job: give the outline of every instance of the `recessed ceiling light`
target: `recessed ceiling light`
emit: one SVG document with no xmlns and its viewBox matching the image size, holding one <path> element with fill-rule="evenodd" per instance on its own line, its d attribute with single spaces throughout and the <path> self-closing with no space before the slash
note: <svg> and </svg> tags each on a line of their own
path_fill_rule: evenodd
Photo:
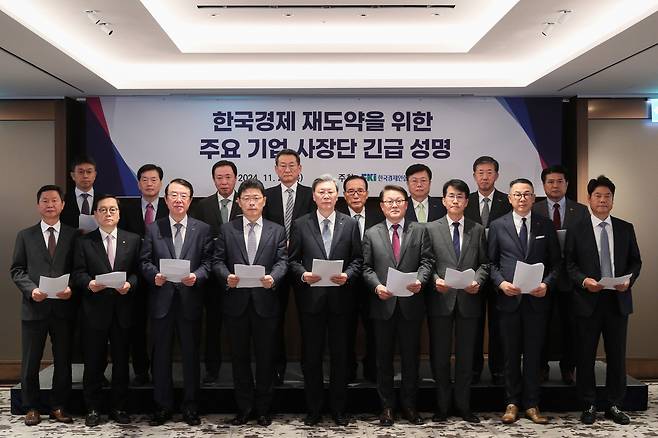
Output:
<svg viewBox="0 0 658 438">
<path fill-rule="evenodd" d="M 363 13 L 359 15 L 362 17 L 367 17 L 367 14 Z"/>
<path fill-rule="evenodd" d="M 291 13 L 284 13 L 284 16 L 288 18 L 293 16 L 293 14 Z"/>
</svg>

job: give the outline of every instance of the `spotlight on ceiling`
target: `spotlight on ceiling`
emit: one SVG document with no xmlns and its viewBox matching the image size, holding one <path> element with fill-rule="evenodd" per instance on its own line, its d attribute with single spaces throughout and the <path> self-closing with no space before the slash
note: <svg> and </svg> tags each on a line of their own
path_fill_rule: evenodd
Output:
<svg viewBox="0 0 658 438">
<path fill-rule="evenodd" d="M 542 36 L 547 37 L 553 32 L 555 26 L 555 22 L 544 22 L 541 34 Z"/>
<path fill-rule="evenodd" d="M 102 31 L 108 35 L 108 36 L 113 34 L 114 31 L 113 30 L 110 23 L 103 22 L 99 22 L 98 25 Z"/>
<path fill-rule="evenodd" d="M 98 14 L 98 11 L 94 10 L 84 10 L 85 13 L 89 19 L 91 21 L 95 24 L 99 24 L 101 21 L 101 20 Z"/>
</svg>

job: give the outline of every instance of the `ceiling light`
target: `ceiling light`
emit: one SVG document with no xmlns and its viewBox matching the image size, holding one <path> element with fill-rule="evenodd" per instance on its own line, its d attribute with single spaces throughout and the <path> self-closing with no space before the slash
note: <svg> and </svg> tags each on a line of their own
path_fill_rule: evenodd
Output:
<svg viewBox="0 0 658 438">
<path fill-rule="evenodd" d="M 110 23 L 102 22 L 96 24 L 101 28 L 101 30 L 108 35 L 112 35 L 113 34 L 113 30 L 110 26 Z"/>
<path fill-rule="evenodd" d="M 572 10 L 565 9 L 557 11 L 559 12 L 559 14 L 557 20 L 558 25 L 559 24 L 564 24 L 568 21 L 571 16 L 573 12 Z"/>
<path fill-rule="evenodd" d="M 98 24 L 101 20 L 98 14 L 98 11 L 94 10 L 84 10 L 85 13 L 89 19 L 91 21 L 95 24 Z"/>
<path fill-rule="evenodd" d="M 554 30 L 555 24 L 554 22 L 544 22 L 543 24 L 542 33 L 541 31 L 542 36 L 548 37 L 552 32 Z"/>
</svg>

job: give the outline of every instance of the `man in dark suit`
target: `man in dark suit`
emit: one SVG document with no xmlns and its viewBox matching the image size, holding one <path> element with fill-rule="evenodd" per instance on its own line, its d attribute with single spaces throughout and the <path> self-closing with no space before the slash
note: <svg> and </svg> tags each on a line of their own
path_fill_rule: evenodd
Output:
<svg viewBox="0 0 658 438">
<path fill-rule="evenodd" d="M 129 377 L 129 350 L 130 328 L 132 321 L 132 303 L 138 281 L 137 270 L 141 238 L 136 234 L 117 229 L 120 215 L 118 200 L 112 195 L 101 195 L 96 197 L 95 203 L 92 209 L 99 228 L 78 239 L 75 246 L 73 284 L 84 294 L 82 300 L 85 334 L 83 389 L 87 413 L 85 424 L 89 427 L 98 426 L 101 420 L 100 413 L 102 402 L 103 375 L 106 367 L 107 344 L 109 339 L 112 361 L 112 406 L 111 417 L 119 424 L 129 424 L 131 420 L 127 412 Z M 112 272 L 125 272 L 126 279 L 121 286 L 112 288 L 96 280 L 96 276 Z"/>
<path fill-rule="evenodd" d="M 362 262 L 360 234 L 358 223 L 345 214 L 335 211 L 335 206 L 338 196 L 338 185 L 331 175 L 323 175 L 312 182 L 313 198 L 318 210 L 293 221 L 290 236 L 290 272 L 295 283 L 296 301 L 300 316 L 302 336 L 302 365 L 308 414 L 304 420 L 305 425 L 314 426 L 320 422 L 324 396 L 323 363 L 325 340 L 328 336 L 330 357 L 330 405 L 334 422 L 341 427 L 350 423 L 345 414 L 347 392 L 348 329 L 356 304 L 354 285 L 360 274 Z M 322 278 L 312 271 L 314 259 L 343 261 L 341 273 L 331 276 L 330 280 L 336 287 L 313 287 Z"/>
<path fill-rule="evenodd" d="M 163 424 L 171 418 L 174 401 L 174 393 L 172 383 L 172 349 L 174 330 L 178 333 L 183 365 L 183 419 L 190 425 L 200 424 L 197 407 L 199 387 L 199 357 L 200 325 L 203 303 L 202 285 L 209 277 L 213 256 L 212 241 L 208 225 L 187 215 L 193 194 L 192 185 L 184 179 L 175 178 L 165 187 L 165 198 L 170 213 L 168 217 L 158 220 L 147 227 L 140 257 L 140 264 L 142 275 L 149 285 L 150 295 L 149 299 L 153 344 L 153 363 L 152 368 L 156 409 L 149 423 L 154 426 Z M 190 261 L 190 273 L 178 282 L 170 282 L 160 271 L 161 259 L 182 259 Z"/>
<path fill-rule="evenodd" d="M 556 316 L 559 322 L 560 356 L 560 366 L 562 381 L 566 384 L 570 385 L 574 384 L 574 374 L 576 362 L 575 324 L 572 308 L 572 296 L 574 287 L 566 271 L 563 259 L 555 286 L 548 298 L 550 306 L 546 338 L 542 355 L 541 370 L 541 378 L 542 382 L 548 379 L 550 368 L 548 363 L 552 321 Z M 547 198 L 533 205 L 533 213 L 549 218 L 553 223 L 555 229 L 564 232 L 570 227 L 589 217 L 588 209 L 583 205 L 566 198 L 566 194 L 568 186 L 568 176 L 566 168 L 560 165 L 554 165 L 544 169 L 541 174 L 543 185 Z"/>
<path fill-rule="evenodd" d="M 221 225 L 230 221 L 242 215 L 240 206 L 236 199 L 235 186 L 237 179 L 237 168 L 234 163 L 226 160 L 219 160 L 212 166 L 212 176 L 217 192 L 201 200 L 191 212 L 191 216 L 210 225 L 213 239 L 217 238 Z M 213 275 L 204 287 L 205 329 L 205 374 L 203 384 L 212 384 L 216 383 L 221 365 L 221 338 L 222 316 L 222 299 L 224 295 L 224 284 L 217 281 Z"/>
<path fill-rule="evenodd" d="M 610 215 L 614 200 L 615 186 L 605 175 L 590 180 L 587 187 L 591 216 L 568 230 L 565 254 L 568 272 L 575 286 L 572 303 L 576 321 L 579 345 L 577 363 L 577 388 L 586 408 L 579 419 L 586 424 L 593 424 L 596 419 L 596 386 L 594 369 L 599 338 L 603 336 L 606 355 L 606 388 L 608 405 L 605 416 L 622 425 L 630 424 L 630 417 L 619 409 L 624 399 L 626 387 L 626 376 L 625 359 L 628 317 L 633 310 L 631 287 L 639 276 L 642 263 L 633 225 Z M 619 277 L 630 274 L 630 279 L 615 285 L 613 289 L 604 288 L 598 281 L 603 277 Z"/>
<path fill-rule="evenodd" d="M 421 290 L 430 279 L 434 261 L 431 251 L 431 242 L 425 226 L 406 220 L 405 216 L 408 200 L 406 191 L 400 186 L 386 185 L 379 195 L 380 205 L 386 220 L 368 229 L 365 234 L 363 244 L 364 264 L 363 275 L 365 284 L 370 293 L 370 313 L 375 331 L 377 364 L 377 388 L 382 408 L 379 419 L 382 426 L 391 426 L 394 422 L 394 409 L 395 405 L 393 384 L 394 372 L 393 363 L 396 337 L 402 364 L 402 382 L 400 393 L 403 417 L 412 424 L 422 424 L 423 420 L 416 410 L 420 343 L 420 329 L 425 313 L 425 304 Z M 386 287 L 389 267 L 404 272 L 417 272 L 416 280 L 405 288 L 412 294 L 405 297 L 394 296 Z"/>
<path fill-rule="evenodd" d="M 22 405 L 26 412 L 25 425 L 32 426 L 40 423 L 39 378 L 40 365 L 47 335 L 51 336 L 54 369 L 51 396 L 51 418 L 63 423 L 72 423 L 72 418 L 64 411 L 71 388 L 71 350 L 73 321 L 76 315 L 76 308 L 71 299 L 72 292 L 69 286 L 57 294 L 58 299 L 49 299 L 47 294 L 39 289 L 40 276 L 55 278 L 72 272 L 73 246 L 77 234 L 76 230 L 60 222 L 60 215 L 64 206 L 61 189 L 54 185 L 48 185 L 40 188 L 37 194 L 37 209 L 41 217 L 40 223 L 18 232 L 10 271 L 12 279 L 22 294 L 21 327 L 22 333 L 21 390 Z"/>
<path fill-rule="evenodd" d="M 264 209 L 263 217 L 268 220 L 284 226 L 288 242 L 291 238 L 291 225 L 294 220 L 308 213 L 312 212 L 315 208 L 310 187 L 298 183 L 302 170 L 299 153 L 290 149 L 283 149 L 276 154 L 275 161 L 275 171 L 281 183 L 266 190 L 267 202 Z M 283 383 L 287 363 L 284 330 L 290 290 L 290 286 L 294 283 L 294 279 L 289 278 L 290 273 L 279 285 L 279 295 L 281 311 L 277 328 L 278 334 L 278 345 L 275 355 L 275 384 L 279 385 Z"/>
<path fill-rule="evenodd" d="M 270 412 L 273 394 L 273 364 L 276 341 L 276 326 L 280 311 L 277 288 L 287 271 L 287 241 L 284 227 L 261 218 L 266 199 L 264 186 L 258 179 L 249 179 L 241 183 L 236 200 L 244 212 L 243 216 L 223 225 L 215 245 L 216 255 L 213 271 L 221 283 L 227 285 L 223 305 L 223 310 L 231 344 L 233 378 L 238 415 L 229 422 L 234 425 L 246 424 L 255 410 L 258 425 L 269 426 L 272 421 Z M 265 275 L 260 280 L 260 287 L 241 286 L 242 279 L 235 275 L 235 264 L 265 266 Z M 256 360 L 256 373 L 255 386 L 251 365 L 251 344 L 252 338 Z"/>
<path fill-rule="evenodd" d="M 145 164 L 137 170 L 138 189 L 142 195 L 137 200 L 127 199 L 122 200 L 119 228 L 138 235 L 143 239 L 145 232 L 145 228 L 156 220 L 167 217 L 169 212 L 164 199 L 159 198 L 162 186 L 163 174 L 162 168 L 154 164 Z M 147 345 L 148 297 L 148 289 L 145 281 L 140 279 L 137 285 L 133 285 L 132 295 L 133 321 L 130 331 L 130 345 L 133 369 L 135 376 L 132 383 L 135 386 L 143 386 L 150 381 L 149 373 L 150 363 Z"/>
<path fill-rule="evenodd" d="M 505 363 L 504 370 L 505 375 L 506 411 L 502 418 L 503 424 L 511 424 L 518 420 L 519 405 L 525 407 L 525 416 L 537 424 L 546 424 L 549 420 L 540 414 L 538 407 L 540 399 L 540 360 L 545 335 L 549 304 L 546 294 L 555 283 L 561 261 L 560 250 L 556 232 L 551 221 L 542 216 L 532 214 L 531 210 L 534 203 L 534 188 L 529 180 L 520 177 L 510 183 L 509 200 L 513 208 L 512 212 L 490 223 L 488 238 L 488 251 L 491 264 L 491 280 L 499 290 L 497 298 Z M 531 264 L 542 263 L 544 268 L 540 284 L 530 291 L 523 291 L 513 283 L 517 262 Z M 521 357 L 524 363 L 521 371 Z"/>
<path fill-rule="evenodd" d="M 67 193 L 65 198 L 64 209 L 61 215 L 61 222 L 74 228 L 79 228 L 79 215 L 85 215 L 92 216 L 92 208 L 94 201 L 94 184 L 97 174 L 95 161 L 91 157 L 85 156 L 74 158 L 71 168 L 70 175 L 75 185 L 74 190 Z"/>
<path fill-rule="evenodd" d="M 454 399 L 458 413 L 465 421 L 479 423 L 479 418 L 470 411 L 470 387 L 472 375 L 473 350 L 479 318 L 482 311 L 480 288 L 487 279 L 489 267 L 484 226 L 464 217 L 464 210 L 468 202 L 469 188 L 463 180 L 452 179 L 443 185 L 443 203 L 447 210 L 447 215 L 427 225 L 435 259 L 433 278 L 434 289 L 426 294 L 426 301 L 430 338 L 430 358 L 434 377 L 437 387 L 437 410 L 433 420 L 440 422 L 446 421 L 452 404 L 452 396 L 450 377 L 453 331 L 456 343 L 455 352 L 455 376 Z M 445 281 L 447 267 L 457 271 L 475 270 L 475 277 L 471 284 L 462 289 L 456 289 Z"/>
<path fill-rule="evenodd" d="M 440 198 L 429 196 L 431 187 L 432 173 L 431 169 L 426 165 L 417 163 L 412 165 L 407 168 L 405 173 L 410 196 L 409 204 L 406 213 L 405 221 L 425 223 L 433 221 L 438 219 L 446 214 L 446 210 Z"/>
<path fill-rule="evenodd" d="M 495 189 L 495 183 L 499 176 L 499 163 L 494 158 L 487 156 L 480 156 L 473 164 L 473 174 L 478 190 L 469 195 L 469 201 L 464 212 L 465 217 L 482 225 L 487 229 L 492 221 L 510 212 L 512 208 L 509 202 L 507 194 Z M 483 350 L 484 340 L 485 320 L 488 320 L 488 365 L 492 378 L 492 382 L 496 385 L 504 385 L 503 373 L 504 363 L 500 333 L 500 326 L 499 317 L 496 305 L 497 288 L 488 280 L 482 287 L 480 291 L 483 309 L 479 319 L 474 351 L 472 384 L 479 383 L 484 364 Z"/>
<path fill-rule="evenodd" d="M 360 276 L 355 285 L 355 290 L 357 302 L 357 310 L 353 315 L 350 325 L 348 337 L 349 344 L 348 349 L 348 381 L 354 381 L 356 377 L 356 372 L 358 365 L 356 357 L 355 344 L 358 322 L 360 318 L 365 334 L 365 355 L 362 360 L 364 379 L 376 383 L 375 339 L 368 306 L 370 296 Z M 371 208 L 367 205 L 368 199 L 368 183 L 362 175 L 350 175 L 343 183 L 345 204 L 337 203 L 336 210 L 349 215 L 359 223 L 361 240 L 366 229 L 382 221 L 384 218 L 380 208 Z"/>
</svg>

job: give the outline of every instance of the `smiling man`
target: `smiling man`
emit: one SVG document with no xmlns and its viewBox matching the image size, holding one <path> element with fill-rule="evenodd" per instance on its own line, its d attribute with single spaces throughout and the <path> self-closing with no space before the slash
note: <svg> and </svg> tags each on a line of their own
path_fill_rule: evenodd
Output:
<svg viewBox="0 0 658 438">
<path fill-rule="evenodd" d="M 430 196 L 432 177 L 432 172 L 430 168 L 423 164 L 417 163 L 408 167 L 405 172 L 407 180 L 407 186 L 409 190 L 410 197 L 405 219 L 408 221 L 424 223 L 430 222 L 436 220 L 445 215 L 446 211 L 442 203 L 440 198 Z"/>
</svg>

